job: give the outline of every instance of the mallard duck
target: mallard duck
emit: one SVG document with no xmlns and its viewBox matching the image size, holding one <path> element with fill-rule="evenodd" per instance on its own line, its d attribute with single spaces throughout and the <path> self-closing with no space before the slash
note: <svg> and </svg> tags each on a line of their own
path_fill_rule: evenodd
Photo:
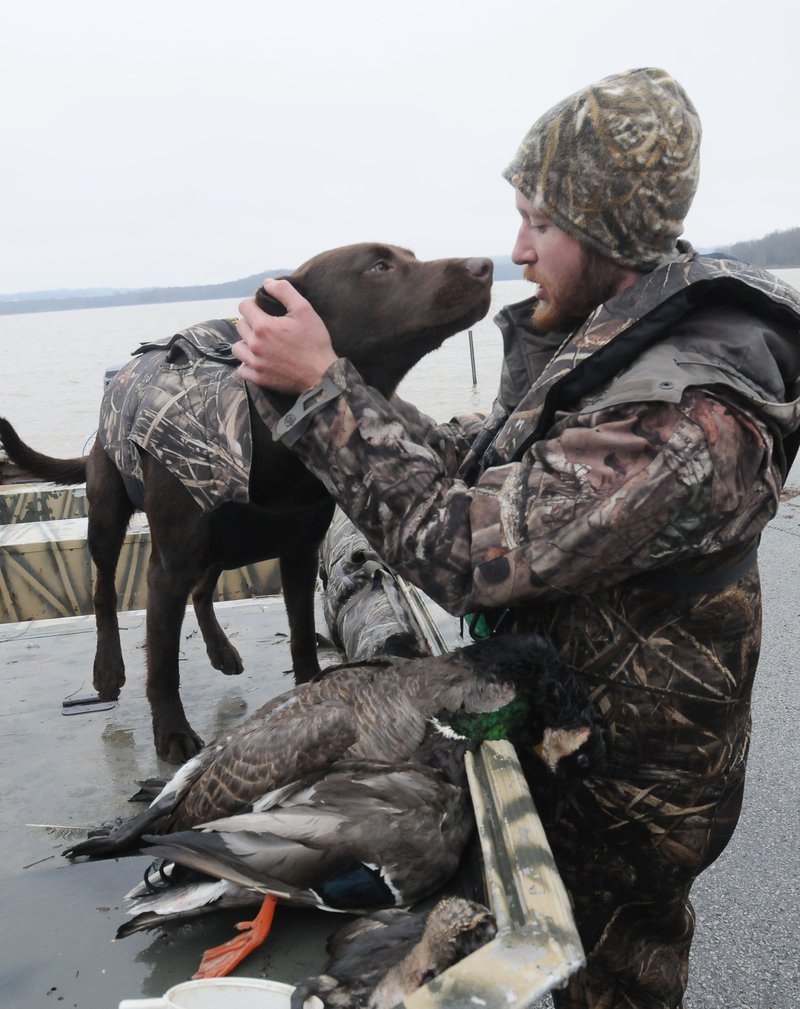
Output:
<svg viewBox="0 0 800 1009">
<path fill-rule="evenodd" d="M 463 772 L 463 742 L 441 739 L 449 755 L 443 763 L 456 769 L 456 780 L 451 780 L 449 770 L 417 762 L 339 761 L 312 782 L 297 783 L 278 790 L 260 800 L 252 811 L 216 820 L 190 830 L 142 837 L 140 851 L 156 856 L 143 881 L 126 896 L 132 920 L 119 928 L 117 938 L 172 921 L 181 921 L 220 907 L 240 907 L 263 902 L 265 892 L 271 895 L 252 924 L 245 924 L 236 939 L 206 952 L 196 976 L 220 976 L 226 974 L 267 936 L 276 898 L 292 905 L 359 913 L 376 908 L 413 904 L 439 889 L 455 871 L 474 824 Z"/>
<path fill-rule="evenodd" d="M 291 996 L 291 1009 L 300 1009 L 311 995 L 316 995 L 328 1009 L 391 1009 L 418 988 L 492 939 L 497 932 L 494 917 L 484 905 L 458 897 L 448 897 L 441 900 L 429 912 L 414 912 L 398 909 L 382 911 L 351 921 L 328 939 L 327 950 L 330 955 L 320 975 L 300 981 Z"/>
<path fill-rule="evenodd" d="M 66 856 L 106 857 L 153 848 L 154 854 L 266 895 L 251 929 L 243 928 L 231 943 L 211 954 L 201 976 L 226 973 L 264 939 L 278 898 L 299 901 L 320 890 L 319 864 L 307 863 L 307 878 L 298 872 L 288 880 L 270 864 L 266 836 L 271 831 L 266 814 L 289 816 L 279 805 L 294 795 L 306 799 L 329 787 L 338 761 L 379 761 L 389 765 L 381 774 L 412 758 L 420 765 L 441 759 L 442 740 L 456 733 L 475 741 L 504 737 L 526 747 L 539 740 L 544 728 L 559 728 L 558 756 L 542 751 L 543 758 L 556 772 L 566 757 L 590 763 L 602 749 L 602 735 L 594 711 L 564 671 L 552 646 L 537 635 L 500 635 L 437 657 L 377 660 L 334 668 L 318 681 L 300 685 L 272 699 L 230 733 L 205 747 L 167 782 L 145 812 L 67 849 Z M 353 832 L 360 842 L 358 861 L 379 866 L 390 820 L 368 832 L 364 823 Z M 351 899 L 350 907 L 362 909 L 409 902 L 408 893 L 398 893 L 394 900 Z M 306 841 L 315 840 L 326 856 L 325 846 L 334 843 L 320 826 L 306 828 Z M 400 792 L 400 777 L 388 778 L 397 784 L 396 803 L 411 801 Z M 355 801 L 337 778 L 344 801 Z M 340 899 L 346 883 L 337 877 Z M 307 902 L 328 906 L 316 896 Z"/>
</svg>

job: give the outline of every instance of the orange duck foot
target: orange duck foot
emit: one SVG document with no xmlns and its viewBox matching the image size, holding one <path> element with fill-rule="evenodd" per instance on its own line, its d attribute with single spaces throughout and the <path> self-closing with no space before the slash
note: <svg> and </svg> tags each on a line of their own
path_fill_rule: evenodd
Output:
<svg viewBox="0 0 800 1009">
<path fill-rule="evenodd" d="M 220 977 L 227 976 L 232 969 L 263 943 L 271 927 L 277 900 L 273 895 L 266 895 L 257 916 L 251 921 L 239 922 L 236 927 L 240 934 L 225 943 L 207 950 L 203 955 L 200 965 L 192 979 Z"/>
</svg>

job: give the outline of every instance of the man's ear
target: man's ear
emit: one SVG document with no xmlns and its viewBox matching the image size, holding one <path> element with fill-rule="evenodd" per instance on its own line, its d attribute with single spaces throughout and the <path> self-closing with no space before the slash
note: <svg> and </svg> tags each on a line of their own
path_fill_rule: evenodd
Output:
<svg viewBox="0 0 800 1009">
<path fill-rule="evenodd" d="M 255 293 L 255 300 L 258 307 L 267 314 L 273 316 L 282 316 L 286 314 L 286 309 L 284 305 L 275 298 L 265 292 L 262 286 L 259 286 Z M 273 279 L 279 279 L 290 281 L 290 277 L 281 277 Z"/>
</svg>

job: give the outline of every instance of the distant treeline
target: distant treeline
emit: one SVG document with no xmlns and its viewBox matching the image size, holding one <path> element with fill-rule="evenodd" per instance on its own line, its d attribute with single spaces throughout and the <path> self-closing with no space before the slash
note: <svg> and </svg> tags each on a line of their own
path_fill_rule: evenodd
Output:
<svg viewBox="0 0 800 1009">
<path fill-rule="evenodd" d="M 766 269 L 779 269 L 800 267 L 800 227 L 779 231 L 775 231 L 760 239 L 739 242 L 725 248 L 735 257 Z"/>
<path fill-rule="evenodd" d="M 253 293 L 265 277 L 284 275 L 292 270 L 269 270 L 236 280 L 216 284 L 127 290 L 100 294 L 89 292 L 38 292 L 34 295 L 21 295 L 19 300 L 0 300 L 0 314 L 9 314 L 44 311 L 122 306 L 243 297 Z"/>
<path fill-rule="evenodd" d="M 266 276 L 286 275 L 291 269 L 262 271 L 240 279 L 216 284 L 114 291 L 110 293 L 93 291 L 56 291 L 22 294 L 17 297 L 3 296 L 0 300 L 0 314 L 7 314 L 87 308 L 120 306 L 244 297 L 252 293 Z M 727 252 L 740 259 L 768 269 L 800 267 L 800 228 L 774 232 L 760 239 L 740 242 L 718 250 Z M 521 267 L 513 264 L 509 256 L 494 256 L 494 280 L 516 280 L 522 277 Z"/>
</svg>

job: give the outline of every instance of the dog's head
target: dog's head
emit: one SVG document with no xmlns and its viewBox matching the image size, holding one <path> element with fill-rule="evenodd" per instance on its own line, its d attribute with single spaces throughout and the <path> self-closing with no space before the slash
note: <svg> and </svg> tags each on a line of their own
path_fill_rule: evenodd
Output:
<svg viewBox="0 0 800 1009">
<path fill-rule="evenodd" d="M 389 395 L 412 366 L 446 339 L 480 320 L 489 309 L 493 267 L 491 260 L 485 258 L 421 261 L 410 251 L 392 245 L 363 243 L 330 250 L 315 256 L 285 278 L 311 303 L 328 327 L 336 354 L 351 360 L 367 382 Z M 256 293 L 256 303 L 270 315 L 285 314 L 283 306 L 260 288 Z"/>
</svg>

